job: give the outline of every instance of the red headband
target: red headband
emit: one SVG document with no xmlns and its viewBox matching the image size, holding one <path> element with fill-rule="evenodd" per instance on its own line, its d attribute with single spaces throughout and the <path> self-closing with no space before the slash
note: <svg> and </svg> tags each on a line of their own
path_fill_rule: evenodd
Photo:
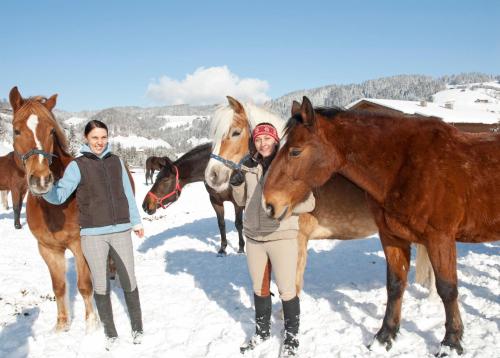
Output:
<svg viewBox="0 0 500 358">
<path fill-rule="evenodd" d="M 278 135 L 276 128 L 270 124 L 258 124 L 254 129 L 252 135 L 254 141 L 258 136 L 263 135 L 268 135 L 274 139 L 278 142 L 280 141 Z"/>
</svg>

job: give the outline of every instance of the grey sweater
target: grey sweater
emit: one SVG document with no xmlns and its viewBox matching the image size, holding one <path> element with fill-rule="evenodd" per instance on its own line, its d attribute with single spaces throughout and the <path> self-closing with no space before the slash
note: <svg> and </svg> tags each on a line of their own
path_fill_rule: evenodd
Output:
<svg viewBox="0 0 500 358">
<path fill-rule="evenodd" d="M 244 232 L 246 237 L 258 241 L 266 241 L 297 238 L 298 229 L 298 214 L 309 212 L 313 210 L 315 206 L 315 199 L 311 192 L 304 202 L 302 202 L 295 207 L 291 216 L 281 221 L 270 218 L 264 211 L 262 197 L 262 192 L 266 176 L 263 176 L 263 169 L 260 164 L 245 173 L 245 180 L 244 184 L 237 186 L 232 186 L 233 190 L 233 196 L 238 205 L 245 206 L 244 217 Z"/>
</svg>

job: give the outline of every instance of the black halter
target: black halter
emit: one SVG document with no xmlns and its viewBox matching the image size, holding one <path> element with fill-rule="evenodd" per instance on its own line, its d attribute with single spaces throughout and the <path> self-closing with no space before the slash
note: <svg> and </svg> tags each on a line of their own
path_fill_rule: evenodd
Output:
<svg viewBox="0 0 500 358">
<path fill-rule="evenodd" d="M 23 163 L 23 165 L 25 165 L 25 161 L 31 156 L 37 154 L 41 155 L 48 160 L 49 165 L 51 165 L 53 157 L 57 157 L 58 156 L 52 153 L 49 153 L 39 149 L 33 149 L 24 154 L 19 153 L 16 151 L 15 153 L 19 156 Z"/>
</svg>

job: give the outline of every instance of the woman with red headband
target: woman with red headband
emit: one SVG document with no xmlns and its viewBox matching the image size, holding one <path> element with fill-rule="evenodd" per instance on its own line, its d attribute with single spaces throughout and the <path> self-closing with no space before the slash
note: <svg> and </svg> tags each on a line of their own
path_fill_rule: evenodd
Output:
<svg viewBox="0 0 500 358">
<path fill-rule="evenodd" d="M 248 342 L 240 348 L 241 354 L 251 350 L 257 345 L 270 337 L 270 325 L 272 307 L 270 287 L 271 272 L 273 272 L 283 306 L 285 333 L 280 357 L 295 356 L 299 345 L 298 336 L 300 316 L 300 304 L 296 289 L 295 282 L 298 252 L 297 238 L 298 230 L 298 214 L 314 210 L 315 202 L 312 194 L 302 203 L 297 206 L 289 218 L 278 221 L 267 216 L 262 205 L 262 192 L 267 170 L 276 154 L 279 146 L 279 138 L 277 130 L 272 124 L 262 123 L 255 127 L 252 134 L 254 147 L 242 164 L 248 168 L 248 172 L 235 171 L 231 177 L 230 182 L 233 188 L 233 196 L 239 205 L 245 205 L 244 218 L 244 232 L 247 239 L 247 260 L 249 272 L 253 283 L 256 327 L 255 333 Z"/>
</svg>

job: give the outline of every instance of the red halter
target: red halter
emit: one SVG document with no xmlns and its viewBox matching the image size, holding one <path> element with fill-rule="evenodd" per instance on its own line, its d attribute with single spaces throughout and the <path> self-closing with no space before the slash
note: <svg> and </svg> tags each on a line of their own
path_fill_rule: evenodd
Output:
<svg viewBox="0 0 500 358">
<path fill-rule="evenodd" d="M 175 189 L 171 192 L 160 198 L 150 191 L 148 193 L 149 196 L 155 201 L 157 205 L 159 205 L 164 209 L 166 208 L 174 202 L 167 203 L 169 204 L 165 205 L 163 205 L 163 201 L 172 196 L 176 193 L 177 197 L 180 195 L 182 189 L 179 180 L 179 172 L 177 166 L 173 165 L 176 171 L 176 184 Z"/>
</svg>

